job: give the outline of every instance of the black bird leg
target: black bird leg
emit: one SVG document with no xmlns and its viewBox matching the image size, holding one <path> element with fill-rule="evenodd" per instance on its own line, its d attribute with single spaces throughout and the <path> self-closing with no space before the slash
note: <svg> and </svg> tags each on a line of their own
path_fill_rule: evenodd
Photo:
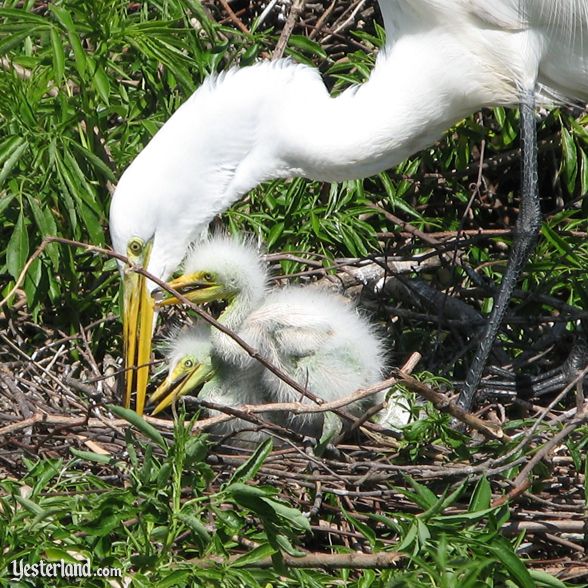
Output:
<svg viewBox="0 0 588 588">
<path fill-rule="evenodd" d="M 535 101 L 533 92 L 524 95 L 520 106 L 522 153 L 522 174 L 520 208 L 511 252 L 506 270 L 483 336 L 480 342 L 475 356 L 466 378 L 465 385 L 458 399 L 458 405 L 468 411 L 473 403 L 475 394 L 480 382 L 487 360 L 501 324 L 517 280 L 536 243 L 541 224 L 541 216 L 538 186 L 537 138 L 534 107 Z"/>
<path fill-rule="evenodd" d="M 532 396 L 535 398 L 560 390 L 578 378 L 581 372 L 588 367 L 588 346 L 587 341 L 583 338 L 579 338 L 575 343 L 567 358 L 561 367 L 551 370 L 539 378 L 534 378 L 531 384 Z"/>
<path fill-rule="evenodd" d="M 562 365 L 537 376 L 529 376 L 523 373 L 515 375 L 505 370 L 498 370 L 502 380 L 495 379 L 483 381 L 479 389 L 479 394 L 490 398 L 512 400 L 517 397 L 525 400 L 536 399 L 554 392 L 559 392 L 579 377 L 582 371 L 588 367 L 588 341 L 583 337 L 578 337 L 575 342 L 568 356 Z M 588 375 L 584 375 L 584 384 L 588 386 Z"/>
</svg>

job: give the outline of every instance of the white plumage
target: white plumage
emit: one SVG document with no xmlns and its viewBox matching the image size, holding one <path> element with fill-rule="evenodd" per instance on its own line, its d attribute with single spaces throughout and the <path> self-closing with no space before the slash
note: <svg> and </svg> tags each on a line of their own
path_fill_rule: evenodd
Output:
<svg viewBox="0 0 588 588">
<path fill-rule="evenodd" d="M 212 218 L 257 184 L 271 178 L 299 176 L 328 181 L 361 178 L 385 170 L 435 141 L 453 123 L 484 106 L 514 105 L 527 96 L 587 99 L 588 95 L 588 0 L 379 0 L 388 40 L 367 83 L 332 98 L 316 70 L 284 60 L 233 70 L 207 80 L 166 123 L 122 175 L 111 205 L 110 226 L 114 248 L 162 279 L 168 278 L 181 262 L 190 243 L 199 237 Z M 144 344 L 136 357 L 128 358 L 127 365 L 146 363 Z M 136 309 L 127 303 L 128 325 L 136 321 Z M 153 283 L 127 285 L 129 291 L 143 288 L 154 289 Z M 129 245 L 138 239 L 141 245 L 130 252 Z M 127 355 L 136 348 L 127 345 Z M 125 329 L 132 338 L 135 330 Z"/>
<path fill-rule="evenodd" d="M 186 297 L 199 303 L 215 300 L 227 300 L 227 306 L 217 320 L 237 334 L 272 364 L 327 402 L 348 396 L 359 388 L 372 385 L 380 381 L 384 367 L 384 347 L 373 327 L 352 304 L 340 296 L 314 288 L 290 286 L 266 292 L 267 269 L 253 245 L 218 234 L 197 246 L 188 256 L 182 277 L 169 283 L 173 287 L 182 289 Z M 271 402 L 311 402 L 264 367 L 230 337 L 219 330 L 212 329 L 210 337 L 214 365 L 222 366 L 223 373 L 232 372 L 252 379 L 259 378 L 266 397 Z M 289 417 L 287 423 L 292 429 L 309 436 L 320 436 L 324 416 L 318 412 Z M 384 399 L 381 392 L 350 405 L 349 410 L 359 416 L 368 407 Z"/>
<path fill-rule="evenodd" d="M 299 176 L 331 181 L 365 177 L 389 168 L 432 143 L 454 122 L 483 107 L 500 104 L 518 104 L 523 88 L 588 100 L 588 2 L 584 0 L 380 0 L 388 40 L 367 83 L 332 99 L 316 70 L 285 60 L 262 63 L 209 78 L 172 116 L 121 177 L 111 208 L 111 232 L 115 250 L 125 253 L 132 235 L 154 240 L 148 270 L 164 280 L 178 267 L 190 242 L 199 237 L 212 218 L 260 182 L 271 178 Z"/>
</svg>

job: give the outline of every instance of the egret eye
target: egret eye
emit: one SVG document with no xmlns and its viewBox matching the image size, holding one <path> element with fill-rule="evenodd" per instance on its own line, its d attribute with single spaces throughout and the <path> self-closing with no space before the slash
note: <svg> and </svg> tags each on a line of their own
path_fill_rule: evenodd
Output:
<svg viewBox="0 0 588 588">
<path fill-rule="evenodd" d="M 214 280 L 214 276 L 210 273 L 205 273 L 203 276 L 204 281 L 209 282 L 213 282 Z"/>
<path fill-rule="evenodd" d="M 144 246 L 143 241 L 139 238 L 135 237 L 130 240 L 127 247 L 128 251 L 128 255 L 134 256 L 138 256 L 142 254 Z"/>
<path fill-rule="evenodd" d="M 183 361 L 183 367 L 187 369 L 190 369 L 194 367 L 194 360 L 191 358 L 185 358 Z"/>
</svg>

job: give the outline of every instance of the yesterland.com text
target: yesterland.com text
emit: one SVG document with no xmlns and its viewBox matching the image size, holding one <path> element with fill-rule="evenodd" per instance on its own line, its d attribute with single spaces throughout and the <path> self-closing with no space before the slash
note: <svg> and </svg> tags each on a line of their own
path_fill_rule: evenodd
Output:
<svg viewBox="0 0 588 588">
<path fill-rule="evenodd" d="M 28 578 L 69 578 L 102 577 L 106 578 L 113 577 L 122 577 L 122 570 L 119 568 L 97 567 L 92 571 L 90 561 L 72 563 L 61 560 L 53 562 L 40 561 L 32 564 L 26 563 L 21 559 L 11 561 L 10 570 L 13 580 L 18 581 Z"/>
</svg>

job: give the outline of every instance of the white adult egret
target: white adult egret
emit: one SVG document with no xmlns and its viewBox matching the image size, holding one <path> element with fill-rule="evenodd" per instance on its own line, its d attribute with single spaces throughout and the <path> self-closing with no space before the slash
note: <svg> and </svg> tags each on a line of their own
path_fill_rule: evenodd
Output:
<svg viewBox="0 0 588 588">
<path fill-rule="evenodd" d="M 363 178 L 391 167 L 418 150 L 428 146 L 456 121 L 485 106 L 522 104 L 524 180 L 517 234 L 501 294 L 494 307 L 487 334 L 468 377 L 468 395 L 475 389 L 519 271 L 526 261 L 540 223 L 537 187 L 533 108 L 535 96 L 588 98 L 588 0 L 379 0 L 388 39 L 367 82 L 332 98 L 316 70 L 285 60 L 262 63 L 210 77 L 169 119 L 121 177 L 111 206 L 110 225 L 114 249 L 160 278 L 167 279 L 182 260 L 190 242 L 196 239 L 212 218 L 260 182 L 273 178 L 300 176 L 326 181 Z M 152 306 L 148 294 L 154 285 L 127 271 L 124 314 L 127 368 L 149 363 Z M 142 412 L 148 368 L 139 368 L 137 378 L 137 411 Z M 129 380 L 126 404 L 134 384 Z"/>
<path fill-rule="evenodd" d="M 169 283 L 194 303 L 226 300 L 228 304 L 217 320 L 236 333 L 270 362 L 317 396 L 328 402 L 348 396 L 359 388 L 373 385 L 381 380 L 384 366 L 383 344 L 368 321 L 360 315 L 353 306 L 340 296 L 316 288 L 291 286 L 266 292 L 267 268 L 252 245 L 224 235 L 217 235 L 198 245 L 186 258 L 184 275 Z M 241 373 L 250 378 L 258 377 L 270 402 L 311 402 L 307 397 L 300 399 L 300 394 L 253 358 L 229 336 L 217 329 L 211 329 L 212 359 L 225 370 Z M 303 435 L 319 437 L 323 428 L 323 413 L 308 413 L 288 416 L 287 425 Z M 349 411 L 357 416 L 383 399 L 384 392 L 367 397 L 348 406 Z M 178 300 L 169 296 L 161 304 L 175 304 Z"/>
<path fill-rule="evenodd" d="M 271 402 L 270 398 L 265 395 L 263 386 L 257 373 L 228 369 L 220 362 L 213 362 L 211 355 L 210 329 L 202 324 L 181 331 L 172 337 L 167 355 L 168 375 L 150 399 L 159 402 L 152 414 L 156 414 L 168 406 L 177 398 L 202 386 L 198 396 L 202 399 L 224 406 L 235 407 L 245 404 L 258 404 Z M 230 436 L 237 439 L 241 445 L 255 444 L 267 437 L 266 433 L 254 429 L 252 424 L 240 419 L 233 419 L 214 425 L 209 431 L 217 436 Z M 207 409 L 210 416 L 216 416 L 219 412 L 211 409 Z M 277 420 L 263 413 L 262 417 L 273 422 Z"/>
</svg>

